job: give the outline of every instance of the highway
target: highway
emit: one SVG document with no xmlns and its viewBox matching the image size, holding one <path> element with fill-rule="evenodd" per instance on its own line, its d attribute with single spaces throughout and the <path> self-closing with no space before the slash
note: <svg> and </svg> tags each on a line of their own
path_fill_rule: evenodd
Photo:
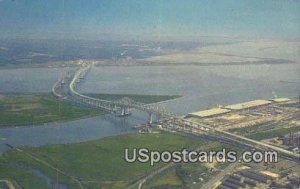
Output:
<svg viewBox="0 0 300 189">
<path fill-rule="evenodd" d="M 168 130 L 179 130 L 184 132 L 195 133 L 195 134 L 204 133 L 211 135 L 218 136 L 221 138 L 225 138 L 244 145 L 261 150 L 265 150 L 276 151 L 280 154 L 291 159 L 299 161 L 300 159 L 300 154 L 297 154 L 279 147 L 278 147 L 258 141 L 239 135 L 218 129 L 212 126 L 202 124 L 198 122 L 188 120 L 182 117 L 177 116 L 171 112 L 167 111 L 162 107 L 156 106 L 151 106 L 141 103 L 140 103 L 128 98 L 124 98 L 116 101 L 100 100 L 102 99 L 93 98 L 79 93 L 76 90 L 77 83 L 84 78 L 93 65 L 91 64 L 83 63 L 81 67 L 75 72 L 74 76 L 69 85 L 69 92 L 73 100 L 79 101 L 88 105 L 104 109 L 108 111 L 113 112 L 120 110 L 123 112 L 125 108 L 134 108 L 148 113 L 153 114 L 160 118 L 167 119 L 174 125 L 172 129 Z M 65 79 L 60 79 L 55 86 L 63 85 L 59 83 Z M 61 95 L 56 92 L 53 94 L 61 98 Z M 53 87 L 54 91 L 58 87 Z"/>
<path fill-rule="evenodd" d="M 197 122 L 188 121 L 192 124 L 190 125 L 196 125 L 199 127 L 203 127 L 207 129 L 211 130 L 216 133 L 226 137 L 226 138 L 233 139 L 240 142 L 241 143 L 248 144 L 249 146 L 263 150 L 270 150 L 279 152 L 281 154 L 286 155 L 289 157 L 295 158 L 299 160 L 300 158 L 300 154 L 297 154 L 282 148 L 268 144 L 255 140 L 239 135 L 225 131 L 209 126 L 205 125 L 201 125 Z"/>
<path fill-rule="evenodd" d="M 123 98 L 119 100 L 115 101 L 111 101 L 99 99 L 91 97 L 81 94 L 80 93 L 76 91 L 77 83 L 79 83 L 84 77 L 86 75 L 93 65 L 88 65 L 80 67 L 75 73 L 74 76 L 69 85 L 70 92 L 71 96 L 77 100 L 78 100 L 87 104 L 101 108 L 106 110 L 110 112 L 114 112 L 120 110 L 128 108 L 134 108 L 152 114 L 154 114 L 162 116 L 173 116 L 175 115 L 171 113 L 166 111 L 163 107 L 159 107 L 158 105 L 148 105 L 143 103 L 137 102 L 129 98 Z"/>
</svg>

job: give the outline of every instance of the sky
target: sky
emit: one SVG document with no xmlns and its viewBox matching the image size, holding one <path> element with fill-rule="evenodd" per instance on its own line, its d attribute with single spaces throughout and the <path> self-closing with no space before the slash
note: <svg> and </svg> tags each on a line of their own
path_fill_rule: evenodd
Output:
<svg viewBox="0 0 300 189">
<path fill-rule="evenodd" d="M 254 38 L 262 38 L 297 39 L 300 37 L 300 0 L 179 0 L 0 0 L 0 37 L 57 38 L 61 37 L 101 39 L 108 37 L 114 37 L 124 39 L 145 38 L 169 38 L 182 39 L 200 36 L 241 37 Z"/>
</svg>

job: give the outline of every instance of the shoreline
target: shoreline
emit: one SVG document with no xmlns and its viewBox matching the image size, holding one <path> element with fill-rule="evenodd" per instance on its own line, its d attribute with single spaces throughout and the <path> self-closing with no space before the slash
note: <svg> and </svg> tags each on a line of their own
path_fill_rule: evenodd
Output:
<svg viewBox="0 0 300 189">
<path fill-rule="evenodd" d="M 297 61 L 283 60 L 283 62 L 274 62 L 266 61 L 268 62 L 263 61 L 249 62 L 240 62 L 220 63 L 203 63 L 199 62 L 181 63 L 164 62 L 164 63 L 149 62 L 139 63 L 130 63 L 120 64 L 122 63 L 115 64 L 111 64 L 107 63 L 103 64 L 97 64 L 94 66 L 99 67 L 115 67 L 113 66 L 120 67 L 134 67 L 139 66 L 137 67 L 144 66 L 195 66 L 237 66 L 242 65 L 240 66 L 253 65 L 272 65 L 293 64 L 297 64 Z M 36 64 L 30 63 L 27 65 L 12 65 L 6 64 L 0 65 L 0 70 L 19 69 L 40 68 L 54 68 L 54 69 L 70 67 L 78 67 L 78 65 L 77 64 L 57 65 L 51 65 L 51 66 L 47 63 Z M 92 60 L 87 60 L 90 61 L 94 61 Z"/>
</svg>

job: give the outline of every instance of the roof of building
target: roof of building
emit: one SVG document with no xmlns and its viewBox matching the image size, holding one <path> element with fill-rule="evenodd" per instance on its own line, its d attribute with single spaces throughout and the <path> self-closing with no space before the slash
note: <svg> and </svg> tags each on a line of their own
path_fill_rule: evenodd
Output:
<svg viewBox="0 0 300 189">
<path fill-rule="evenodd" d="M 273 99 L 272 100 L 272 101 L 277 102 L 287 102 L 291 100 L 288 98 L 275 98 Z"/>
<path fill-rule="evenodd" d="M 194 112 L 189 114 L 190 116 L 203 117 L 207 117 L 211 116 L 225 113 L 229 112 L 231 111 L 227 109 L 217 108 L 214 108 L 210 109 L 202 111 Z"/>
<path fill-rule="evenodd" d="M 250 101 L 236 104 L 225 106 L 225 108 L 233 110 L 238 110 L 254 107 L 264 105 L 270 104 L 271 102 L 272 101 L 264 100 L 252 100 L 254 101 Z"/>
</svg>

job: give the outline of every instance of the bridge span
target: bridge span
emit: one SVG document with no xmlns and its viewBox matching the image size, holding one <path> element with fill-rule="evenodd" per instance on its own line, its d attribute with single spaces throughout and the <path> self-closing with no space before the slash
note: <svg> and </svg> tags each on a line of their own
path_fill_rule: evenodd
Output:
<svg viewBox="0 0 300 189">
<path fill-rule="evenodd" d="M 90 97 L 80 93 L 75 89 L 77 89 L 77 85 L 86 75 L 93 66 L 92 64 L 83 63 L 79 69 L 75 72 L 68 86 L 69 90 L 68 92 L 69 96 L 65 97 L 57 90 L 62 88 L 63 84 L 64 78 L 67 74 L 62 74 L 61 78 L 57 81 L 52 89 L 54 95 L 60 98 L 64 98 L 70 100 L 84 104 L 94 107 L 103 109 L 109 112 L 121 112 L 121 116 L 129 115 L 128 109 L 132 108 L 146 112 L 149 114 L 149 118 L 148 122 L 152 123 L 153 114 L 159 119 L 159 123 L 163 125 L 163 129 L 170 131 L 177 131 L 189 133 L 194 134 L 204 134 L 211 135 L 218 138 L 222 139 L 226 139 L 235 143 L 239 143 L 246 146 L 260 150 L 267 150 L 276 151 L 284 157 L 295 160 L 300 161 L 300 154 L 295 153 L 288 150 L 259 141 L 255 140 L 239 135 L 225 131 L 219 129 L 209 125 L 193 121 L 188 120 L 182 117 L 180 117 L 171 112 L 167 111 L 161 106 L 144 104 L 144 103 L 137 102 L 129 98 L 123 98 L 119 100 L 113 101 L 106 100 Z"/>
</svg>

